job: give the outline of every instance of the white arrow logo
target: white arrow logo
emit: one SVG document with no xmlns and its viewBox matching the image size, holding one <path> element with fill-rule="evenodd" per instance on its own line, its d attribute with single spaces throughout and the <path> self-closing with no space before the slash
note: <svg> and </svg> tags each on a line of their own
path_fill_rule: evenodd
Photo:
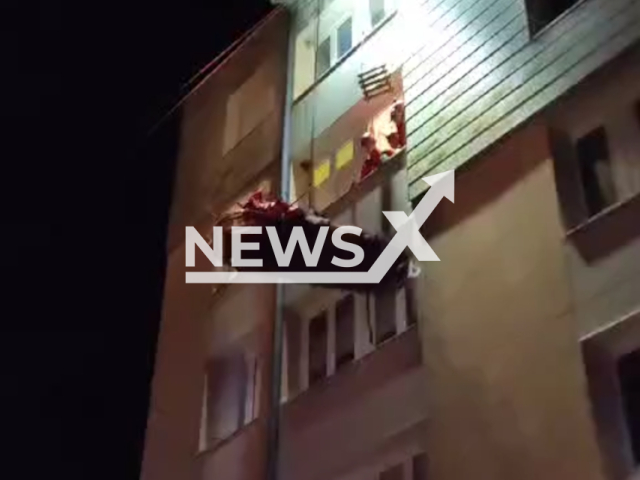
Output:
<svg viewBox="0 0 640 480">
<path fill-rule="evenodd" d="M 444 197 L 454 202 L 455 187 L 454 182 L 454 170 L 423 178 L 431 187 L 412 213 L 408 217 L 405 212 L 398 211 L 382 212 L 396 230 L 396 234 L 368 272 L 209 272 L 186 272 L 186 283 L 263 283 L 340 284 L 375 284 L 380 282 L 405 248 L 409 247 L 419 261 L 439 261 L 439 258 L 421 234 L 419 230 Z"/>
</svg>

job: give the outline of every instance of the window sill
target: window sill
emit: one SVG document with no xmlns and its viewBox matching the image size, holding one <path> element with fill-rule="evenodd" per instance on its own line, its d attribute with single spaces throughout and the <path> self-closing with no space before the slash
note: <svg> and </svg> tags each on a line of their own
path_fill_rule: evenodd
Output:
<svg viewBox="0 0 640 480">
<path fill-rule="evenodd" d="M 586 260 L 591 261 L 604 257 L 626 244 L 635 238 L 640 237 L 640 223 L 638 219 L 640 215 L 640 191 L 632 196 L 608 207 L 567 232 L 566 239 L 575 244 L 580 252 Z"/>
<path fill-rule="evenodd" d="M 293 107 L 309 95 L 312 91 L 338 68 L 362 46 L 370 40 L 373 36 L 393 19 L 396 15 L 398 11 L 395 11 L 390 14 L 377 25 L 358 42 L 319 77 L 293 101 Z"/>
</svg>

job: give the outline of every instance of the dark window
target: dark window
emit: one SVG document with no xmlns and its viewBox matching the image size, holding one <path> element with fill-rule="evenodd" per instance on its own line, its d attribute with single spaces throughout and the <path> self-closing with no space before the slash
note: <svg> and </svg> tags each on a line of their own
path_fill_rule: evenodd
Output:
<svg viewBox="0 0 640 480">
<path fill-rule="evenodd" d="M 427 461 L 426 454 L 422 453 L 413 457 L 412 461 L 412 465 L 413 475 L 412 480 L 427 480 Z"/>
<path fill-rule="evenodd" d="M 603 209 L 615 202 L 615 194 L 607 136 L 604 127 L 599 127 L 578 140 L 576 144 L 576 151 L 585 197 L 587 209 L 590 216 L 595 215 Z"/>
<path fill-rule="evenodd" d="M 352 47 L 352 21 L 351 16 L 342 23 L 338 29 L 338 48 L 337 54 L 338 58 L 339 58 L 346 54 Z"/>
<path fill-rule="evenodd" d="M 384 19 L 385 15 L 384 0 L 369 0 L 369 4 L 371 19 L 371 23 L 374 28 L 377 25 Z"/>
<path fill-rule="evenodd" d="M 618 365 L 618 370 L 620 381 L 620 385 L 625 413 L 628 432 L 630 437 L 631 445 L 636 465 L 640 465 L 640 349 L 620 358 Z"/>
<path fill-rule="evenodd" d="M 379 476 L 379 480 L 403 480 L 403 467 L 401 463 L 392 467 L 382 472 Z"/>
<path fill-rule="evenodd" d="M 396 295 L 396 291 L 394 288 L 390 288 L 376 294 L 375 298 L 376 346 L 391 338 L 396 335 L 395 315 Z"/>
<path fill-rule="evenodd" d="M 348 295 L 339 302 L 336 308 L 336 369 L 350 362 L 354 359 L 354 295 Z"/>
<path fill-rule="evenodd" d="M 639 100 L 637 101 L 636 101 L 634 106 L 636 118 L 639 124 L 640 124 L 640 100 Z"/>
<path fill-rule="evenodd" d="M 526 0 L 527 12 L 528 13 L 530 29 L 532 34 L 535 34 L 548 25 L 571 7 L 579 2 L 581 0 Z"/>
<path fill-rule="evenodd" d="M 309 327 L 309 386 L 325 378 L 327 369 L 326 365 L 327 351 L 327 316 L 325 311 L 311 320 Z"/>
<path fill-rule="evenodd" d="M 317 52 L 317 56 L 316 60 L 317 66 L 317 77 L 319 77 L 329 69 L 331 65 L 331 44 L 330 37 L 327 37 L 319 46 Z"/>
</svg>

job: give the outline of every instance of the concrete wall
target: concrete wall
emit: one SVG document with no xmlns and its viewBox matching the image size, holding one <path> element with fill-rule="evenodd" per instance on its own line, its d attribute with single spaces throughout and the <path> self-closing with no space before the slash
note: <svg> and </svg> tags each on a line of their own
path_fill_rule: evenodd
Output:
<svg viewBox="0 0 640 480">
<path fill-rule="evenodd" d="M 262 27 L 240 47 L 238 51 L 201 83 L 187 99 L 182 108 L 183 119 L 169 230 L 169 246 L 174 249 L 184 238 L 184 226 L 200 226 L 209 220 L 212 212 L 218 212 L 245 188 L 250 188 L 258 175 L 279 161 L 282 132 L 282 117 L 286 76 L 286 63 L 288 28 L 288 14 L 279 8 Z M 239 102 L 243 105 L 252 104 L 254 109 L 265 112 L 252 130 L 224 154 L 228 115 L 229 98 L 250 79 L 260 69 L 259 85 L 249 91 L 255 98 Z M 243 123 L 233 116 L 232 123 Z M 264 93 L 273 92 L 273 96 Z"/>
<path fill-rule="evenodd" d="M 438 480 L 489 479 L 602 480 L 601 462 L 586 392 L 586 381 L 579 344 L 579 329 L 572 312 L 572 293 L 565 261 L 564 230 L 559 214 L 552 162 L 545 128 L 534 124 L 513 136 L 467 168 L 457 177 L 455 206 L 444 200 L 428 221 L 425 229 L 441 262 L 422 264 L 420 320 L 431 420 L 426 432 L 431 478 Z"/>
</svg>

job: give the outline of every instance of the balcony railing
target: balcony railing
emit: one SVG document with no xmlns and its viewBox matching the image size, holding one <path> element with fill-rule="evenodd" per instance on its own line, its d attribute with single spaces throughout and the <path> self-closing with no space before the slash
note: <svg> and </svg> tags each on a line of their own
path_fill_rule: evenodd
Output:
<svg viewBox="0 0 640 480">
<path fill-rule="evenodd" d="M 317 455 L 317 447 L 325 443 L 328 462 L 320 468 L 332 469 L 332 464 L 340 460 L 341 443 L 349 444 L 351 440 L 342 433 L 336 439 L 335 445 L 326 445 L 326 437 L 335 429 L 345 430 L 345 423 L 355 425 L 348 430 L 353 433 L 355 444 L 348 449 L 369 448 L 373 444 L 425 420 L 426 410 L 419 394 L 421 355 L 418 331 L 415 325 L 380 345 L 373 351 L 361 358 L 343 367 L 331 377 L 307 390 L 282 406 L 282 478 L 299 478 L 306 461 L 298 454 Z M 248 424 L 210 449 L 199 453 L 199 466 L 203 480 L 222 478 L 230 480 L 253 480 L 256 466 L 250 463 L 256 458 L 256 451 L 264 447 L 261 432 L 264 425 L 259 419 Z M 325 420 L 330 417 L 337 418 L 335 422 Z M 370 421 L 379 418 L 379 423 Z M 320 467 L 314 464 L 313 470 Z"/>
</svg>

